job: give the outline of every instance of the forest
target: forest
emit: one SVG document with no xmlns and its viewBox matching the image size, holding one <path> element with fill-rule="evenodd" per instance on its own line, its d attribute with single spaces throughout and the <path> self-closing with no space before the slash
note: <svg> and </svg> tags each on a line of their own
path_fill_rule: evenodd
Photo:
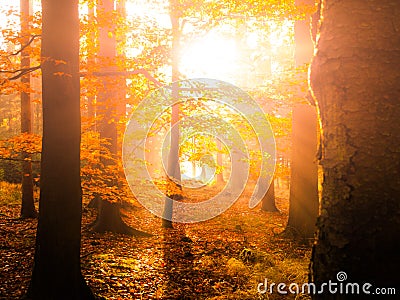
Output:
<svg viewBox="0 0 400 300">
<path fill-rule="evenodd" d="M 265 299 L 324 300 L 371 299 L 400 299 L 400 1 L 392 0 L 30 0 L 0 1 L 0 299 L 52 300 L 131 299 Z"/>
</svg>

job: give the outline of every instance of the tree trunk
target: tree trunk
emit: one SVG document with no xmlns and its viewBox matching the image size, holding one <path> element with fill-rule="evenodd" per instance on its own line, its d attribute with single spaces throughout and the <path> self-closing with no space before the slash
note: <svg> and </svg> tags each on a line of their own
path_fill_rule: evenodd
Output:
<svg viewBox="0 0 400 300">
<path fill-rule="evenodd" d="M 292 156 L 289 207 L 289 217 L 287 226 L 285 232 L 296 238 L 308 239 L 314 237 L 315 225 L 318 214 L 319 199 L 318 198 L 318 169 L 316 157 L 317 151 L 317 116 L 315 107 L 305 104 L 297 104 L 293 109 Z M 295 58 L 296 66 L 300 67 L 306 64 L 310 63 L 313 53 L 313 44 L 310 29 L 310 18 L 303 20 L 299 20 L 295 22 L 295 41 L 296 45 Z M 296 0 L 296 5 L 314 5 L 315 0 Z M 307 93 L 297 95 L 306 101 Z"/>
<path fill-rule="evenodd" d="M 37 214 L 34 202 L 32 167 L 31 156 L 28 152 L 21 153 L 22 163 L 22 202 L 20 214 L 21 218 L 36 218 Z M 21 94 L 21 133 L 31 134 L 32 132 L 31 105 L 30 92 L 24 90 Z M 21 33 L 25 35 L 21 43 L 21 48 L 25 45 L 29 43 L 30 37 L 28 34 L 30 32 L 29 27 L 29 21 L 31 6 L 30 0 L 20 0 L 21 26 Z M 21 53 L 21 69 L 28 68 L 30 67 L 30 58 L 27 50 L 23 50 Z M 21 83 L 25 85 L 29 88 L 30 86 L 30 74 L 28 73 L 21 78 Z"/>
<path fill-rule="evenodd" d="M 82 209 L 80 175 L 80 127 L 79 62 L 79 29 L 78 0 L 64 1 L 42 0 L 43 17 L 42 46 L 42 84 L 43 106 L 43 141 L 41 167 L 41 189 L 39 209 L 39 215 L 33 272 L 27 297 L 31 299 L 95 299 L 81 274 L 80 263 L 81 215 Z M 55 64 L 58 60 L 66 62 L 64 64 Z"/>
<path fill-rule="evenodd" d="M 279 212 L 279 211 L 276 206 L 275 201 L 275 180 L 272 180 L 267 192 L 264 196 L 261 202 L 261 209 L 262 211 L 271 212 Z"/>
<path fill-rule="evenodd" d="M 98 96 L 98 113 L 102 115 L 98 125 L 101 139 L 106 139 L 108 143 L 104 146 L 108 148 L 110 152 L 116 160 L 118 153 L 118 147 L 117 114 L 117 110 L 120 93 L 118 85 L 114 86 L 116 82 L 121 83 L 115 76 L 102 76 L 103 87 Z M 124 223 L 120 214 L 120 207 L 119 203 L 110 203 L 107 199 L 103 199 L 101 195 L 99 195 L 100 200 L 98 214 L 97 218 L 92 227 L 93 230 L 100 232 L 108 231 L 125 234 L 130 234 L 135 231 Z M 100 28 L 99 39 L 99 56 L 105 58 L 112 58 L 116 57 L 116 42 L 113 25 L 108 25 Z M 102 0 L 100 8 L 104 14 L 108 14 L 114 10 L 114 0 Z M 116 67 L 112 65 L 103 67 L 102 72 L 116 72 Z M 103 161 L 104 165 L 114 164 L 114 161 Z M 108 35 L 110 31 L 113 35 Z M 108 184 L 116 184 L 112 182 Z"/>
<path fill-rule="evenodd" d="M 103 233 L 108 231 L 111 232 L 116 232 L 124 234 L 131 234 L 131 228 L 122 221 L 120 213 L 120 206 L 118 203 L 114 203 L 104 200 L 99 202 L 99 214 L 95 224 L 94 224 L 93 228 L 96 232 Z"/>
<path fill-rule="evenodd" d="M 22 179 L 21 183 L 22 195 L 22 199 L 20 215 L 21 218 L 36 218 L 38 214 L 37 213 L 34 202 L 34 190 L 32 171 L 31 155 L 24 152 L 22 155 Z"/>
<path fill-rule="evenodd" d="M 322 3 L 322 22 L 316 53 L 311 70 L 311 81 L 313 92 L 318 104 L 322 126 L 322 164 L 324 176 L 321 213 L 318 223 L 318 239 L 313 251 L 311 266 L 311 280 L 317 284 L 331 280 L 337 281 L 336 276 L 339 271 L 347 272 L 348 282 L 369 283 L 374 286 L 369 289 L 372 293 L 376 287 L 399 287 L 400 211 L 400 151 L 399 147 L 400 135 L 400 91 L 399 87 L 400 71 L 398 64 L 400 60 L 400 1 L 378 0 L 365 1 L 359 0 L 337 1 L 327 0 Z M 315 295 L 314 299 L 349 299 L 349 295 Z M 366 295 L 359 298 L 366 299 Z"/>
<path fill-rule="evenodd" d="M 295 62 L 296 66 L 301 66 L 305 64 L 310 64 L 311 60 L 313 54 L 314 48 L 310 24 L 311 19 L 306 17 L 305 19 L 301 20 L 296 20 L 294 25 L 295 33 Z M 298 6 L 303 5 L 309 5 L 313 6 L 317 0 L 295 0 L 295 4 Z"/>
<path fill-rule="evenodd" d="M 87 110 L 88 126 L 88 130 L 91 130 L 96 131 L 96 98 L 94 95 L 90 95 L 88 96 L 87 97 Z M 94 6 L 89 6 L 88 11 L 88 21 L 91 22 L 95 22 L 95 6 L 93 5 Z M 88 55 L 88 62 L 92 67 L 95 63 L 95 53 L 89 52 Z M 96 37 L 96 36 L 95 32 L 91 32 L 90 37 L 92 43 L 95 43 Z"/>
<path fill-rule="evenodd" d="M 179 125 L 173 126 L 179 122 L 179 104 L 177 104 L 172 106 L 171 126 L 171 137 L 170 150 L 168 158 L 167 173 L 170 178 L 172 178 L 171 183 L 181 190 L 181 176 L 179 154 L 179 142 L 180 134 Z M 176 0 L 170 0 L 170 16 L 172 28 L 172 92 L 173 104 L 179 101 L 179 77 L 179 59 L 180 37 L 181 34 L 179 26 L 179 18 L 176 6 Z M 176 194 L 172 194 L 168 193 L 165 202 L 162 223 L 163 228 L 173 228 L 172 222 L 173 214 L 173 200 L 180 200 L 183 196 Z"/>
<path fill-rule="evenodd" d="M 223 174 L 223 160 L 222 153 L 221 151 L 223 150 L 221 141 L 218 138 L 217 140 L 217 161 L 217 166 L 220 167 L 220 171 L 217 175 L 217 176 L 216 180 L 217 184 L 224 184 L 225 182 Z"/>
<path fill-rule="evenodd" d="M 99 214 L 97 219 L 92 229 L 100 233 L 111 232 L 137 236 L 148 237 L 152 235 L 138 230 L 137 230 L 129 226 L 122 220 L 120 210 L 120 206 L 118 203 L 114 203 L 107 201 L 102 200 L 99 204 Z"/>
<path fill-rule="evenodd" d="M 314 237 L 316 221 L 319 207 L 317 185 L 318 185 L 316 156 L 317 150 L 317 117 L 315 107 L 308 105 L 300 104 L 295 107 L 293 111 L 293 115 L 292 138 L 293 142 L 291 172 L 290 197 L 289 215 L 286 232 L 295 238 L 308 239 Z"/>
<path fill-rule="evenodd" d="M 230 176 L 232 177 L 231 179 L 230 186 L 226 187 L 232 191 L 232 193 L 237 192 L 243 189 L 244 188 L 248 178 L 247 179 L 248 174 L 243 174 L 244 169 L 243 166 L 243 159 L 245 156 L 241 151 L 234 147 L 231 150 L 231 172 Z M 233 170 L 237 170 L 236 176 L 232 176 Z"/>
</svg>

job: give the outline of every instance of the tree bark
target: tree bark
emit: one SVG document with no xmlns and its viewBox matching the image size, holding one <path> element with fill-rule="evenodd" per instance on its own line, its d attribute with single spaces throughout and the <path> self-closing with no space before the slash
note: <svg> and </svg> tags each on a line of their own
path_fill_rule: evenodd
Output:
<svg viewBox="0 0 400 300">
<path fill-rule="evenodd" d="M 41 189 L 39 207 L 39 215 L 33 272 L 27 297 L 31 299 L 95 299 L 81 274 L 80 263 L 81 215 L 82 209 L 80 175 L 80 132 L 79 57 L 79 29 L 78 0 L 64 1 L 42 0 L 43 17 L 42 46 L 42 59 L 43 130 L 41 170 Z M 59 60 L 66 64 L 55 64 Z"/>
<path fill-rule="evenodd" d="M 340 1 L 324 0 L 322 6 L 322 20 L 316 55 L 313 61 L 311 71 L 311 81 L 313 92 L 318 104 L 322 126 L 322 164 L 324 176 L 321 213 L 318 223 L 318 239 L 313 250 L 310 279 L 317 284 L 336 279 L 336 274 L 340 271 L 346 272 L 350 282 L 371 283 L 375 287 L 399 287 L 400 241 L 400 175 L 400 151 L 399 147 L 400 135 L 400 91 L 399 87 L 400 71 L 398 64 L 400 60 L 400 1 L 378 0 L 365 1 L 359 0 Z M 349 299 L 349 295 L 315 295 L 314 299 Z"/>
<path fill-rule="evenodd" d="M 37 212 L 34 203 L 34 199 L 33 182 L 31 156 L 28 152 L 21 153 L 22 163 L 22 202 L 20 214 L 21 218 L 37 218 Z M 32 118 L 31 105 L 30 92 L 26 91 L 21 91 L 21 133 L 32 134 Z M 28 44 L 30 39 L 29 32 L 29 21 L 31 6 L 31 0 L 20 0 L 21 26 L 21 35 L 25 34 L 21 44 L 21 49 Z M 21 69 L 28 68 L 30 67 L 30 58 L 27 50 L 23 49 L 21 52 Z M 21 77 L 21 83 L 25 85 L 28 89 L 30 86 L 30 73 L 28 73 Z"/>
</svg>

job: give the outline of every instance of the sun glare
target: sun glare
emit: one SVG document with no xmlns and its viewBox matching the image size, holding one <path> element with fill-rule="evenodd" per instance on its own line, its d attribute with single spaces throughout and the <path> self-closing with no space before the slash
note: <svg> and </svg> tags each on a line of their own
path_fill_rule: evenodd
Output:
<svg viewBox="0 0 400 300">
<path fill-rule="evenodd" d="M 163 1 L 135 0 L 137 1 L 126 1 L 125 6 L 126 12 L 128 16 L 137 16 L 144 17 L 144 16 L 148 18 L 156 21 L 158 25 L 164 28 L 170 28 L 171 26 L 170 18 L 166 9 L 165 8 L 168 3 L 169 2 Z"/>
<path fill-rule="evenodd" d="M 220 25 L 216 29 L 202 35 L 196 39 L 188 41 L 183 36 L 180 48 L 180 61 L 179 68 L 181 74 L 188 78 L 205 77 L 226 81 L 242 87 L 251 87 L 261 85 L 267 77 L 274 73 L 280 73 L 284 68 L 284 60 L 292 54 L 284 49 L 290 49 L 290 38 L 294 23 L 289 21 L 281 23 L 269 22 L 266 26 L 269 32 L 262 32 L 256 28 L 251 29 L 249 24 L 243 27 L 243 32 L 238 33 L 242 35 L 239 39 L 237 29 L 228 24 Z M 168 10 L 168 0 L 136 0 L 134 1 L 126 1 L 125 6 L 128 18 L 143 18 L 143 22 L 153 22 L 161 28 L 167 29 L 171 28 L 171 22 Z M 4 16 L 0 15 L 0 29 L 6 26 L 6 20 L 14 18 L 15 27 L 19 27 L 19 20 L 17 16 L 6 16 L 6 11 L 12 8 L 18 12 L 19 3 L 2 1 L 0 7 Z M 143 51 L 140 45 L 124 50 L 128 57 L 135 57 Z M 87 3 L 80 4 L 80 16 L 88 13 Z M 40 0 L 32 0 L 34 12 L 40 10 Z M 184 26 L 189 29 L 189 35 L 196 26 L 188 23 Z M 0 49 L 5 47 L 3 39 L 0 34 Z"/>
<path fill-rule="evenodd" d="M 208 77 L 227 81 L 231 82 L 235 82 L 236 66 L 236 62 L 238 58 L 238 53 L 235 40 L 227 38 L 222 35 L 217 33 L 212 33 L 194 42 L 182 49 L 181 54 L 180 68 L 182 73 L 189 77 Z"/>
</svg>

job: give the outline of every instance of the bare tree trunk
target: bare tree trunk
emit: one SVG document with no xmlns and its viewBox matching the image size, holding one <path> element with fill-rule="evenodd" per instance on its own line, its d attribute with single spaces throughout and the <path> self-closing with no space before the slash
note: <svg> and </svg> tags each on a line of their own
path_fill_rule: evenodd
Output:
<svg viewBox="0 0 400 300">
<path fill-rule="evenodd" d="M 80 105 L 79 58 L 79 29 L 78 0 L 64 1 L 42 0 L 43 21 L 42 42 L 42 58 L 46 58 L 42 64 L 43 126 L 43 141 L 41 167 L 41 190 L 39 206 L 39 215 L 33 272 L 27 297 L 31 299 L 62 299 L 77 300 L 94 298 L 81 273 L 80 260 L 81 220 L 82 207 L 80 177 Z M 66 64 L 55 64 L 54 60 L 62 60 Z M 65 76 L 54 75 L 61 73 Z"/>
<path fill-rule="evenodd" d="M 311 81 L 313 92 L 318 104 L 322 126 L 322 163 L 324 177 L 321 210 L 321 215 L 318 222 L 318 234 L 312 257 L 311 268 L 311 280 L 317 284 L 331 280 L 335 280 L 338 272 L 347 272 L 347 282 L 373 284 L 369 291 L 373 294 L 376 288 L 391 287 L 399 288 L 400 244 L 400 179 L 399 175 L 400 165 L 399 143 L 400 139 L 400 91 L 399 87 L 400 71 L 398 64 L 400 60 L 400 41 L 399 37 L 400 19 L 400 1 L 374 0 L 369 1 L 355 0 L 342 1 L 324 0 L 322 6 L 322 22 L 316 55 L 313 61 L 311 71 Z M 314 295 L 314 299 L 350 299 L 349 295 L 324 295 Z M 376 298 L 362 294 L 357 299 Z"/>
<path fill-rule="evenodd" d="M 121 76 L 117 79 L 117 83 L 118 89 L 116 94 L 117 98 L 117 105 L 116 109 L 118 118 L 120 120 L 125 118 L 127 113 L 127 99 L 126 97 L 127 93 L 126 78 Z M 123 47 L 126 40 L 126 35 L 117 36 L 116 43 L 116 48 L 121 50 L 115 54 L 118 56 L 126 57 L 126 54 L 124 50 L 127 47 Z M 117 0 L 116 3 L 116 9 L 118 13 L 120 18 L 126 19 L 126 0 Z M 117 130 L 120 134 L 117 136 L 122 137 L 125 130 L 125 125 L 120 122 L 116 122 L 120 125 L 117 126 Z M 118 149 L 118 153 L 122 153 L 122 138 L 119 140 L 117 140 Z"/>
<path fill-rule="evenodd" d="M 96 103 L 95 105 L 96 97 L 93 95 L 91 95 L 87 97 L 87 104 L 88 106 L 87 113 L 89 125 L 89 130 L 96 130 Z M 90 22 L 94 22 L 95 20 L 95 6 L 93 5 L 94 6 L 89 6 L 88 17 L 88 21 Z M 92 66 L 95 62 L 95 56 L 93 53 L 89 53 L 88 56 L 88 63 Z M 93 31 L 90 35 L 91 41 L 94 43 L 96 37 L 94 32 Z"/>
<path fill-rule="evenodd" d="M 217 157 L 217 164 L 221 169 L 220 173 L 217 174 L 217 178 L 216 180 L 218 184 L 222 184 L 225 182 L 223 174 L 223 160 L 222 153 L 219 151 L 222 151 L 222 145 L 220 140 L 217 140 L 217 150 L 218 148 Z"/>
<path fill-rule="evenodd" d="M 181 175 L 179 159 L 179 140 L 180 134 L 179 125 L 173 126 L 179 122 L 179 104 L 177 104 L 172 106 L 171 127 L 171 137 L 170 150 L 168 158 L 167 172 L 171 179 L 171 183 L 177 187 L 173 190 L 181 190 Z M 180 36 L 179 17 L 175 7 L 175 0 L 170 0 L 170 16 L 172 27 L 172 95 L 173 103 L 179 101 L 179 77 L 179 58 Z M 175 193 L 169 193 L 165 199 L 165 203 L 162 222 L 162 226 L 165 228 L 172 228 L 173 202 L 170 200 L 180 200 L 182 196 Z"/>
<path fill-rule="evenodd" d="M 278 208 L 276 207 L 275 200 L 275 179 L 273 179 L 267 191 L 267 192 L 262 199 L 261 204 L 261 209 L 262 211 L 271 212 L 279 212 Z"/>
<path fill-rule="evenodd" d="M 315 107 L 308 105 L 300 104 L 294 108 L 293 115 L 292 138 L 293 142 L 291 172 L 290 196 L 289 217 L 286 232 L 296 238 L 312 238 L 316 229 L 315 225 L 319 207 L 317 185 L 318 185 L 316 157 L 317 147 L 317 117 Z"/>
<path fill-rule="evenodd" d="M 241 151 L 236 148 L 233 147 L 231 154 L 231 184 L 228 188 L 233 192 L 237 192 L 243 189 L 248 179 L 244 177 L 248 175 L 249 174 L 242 174 L 245 172 L 242 172 L 243 168 L 243 164 L 242 160 L 245 156 L 244 155 Z M 238 171 L 236 176 L 232 176 L 233 171 L 232 170 L 236 170 Z"/>
<path fill-rule="evenodd" d="M 22 160 L 22 202 L 20 214 L 21 218 L 37 218 L 37 213 L 34 203 L 33 182 L 31 156 L 28 152 L 21 153 Z M 32 118 L 30 92 L 28 91 L 21 91 L 21 133 L 32 134 Z M 31 6 L 30 0 L 20 0 L 21 26 L 21 34 L 26 36 L 22 39 L 21 48 L 29 43 L 30 37 L 29 35 L 30 29 L 29 21 Z M 27 50 L 23 50 L 21 53 L 21 69 L 28 68 L 30 67 L 30 58 Z M 30 74 L 28 73 L 21 78 L 21 83 L 27 85 L 25 86 L 30 87 Z"/>
<path fill-rule="evenodd" d="M 306 239 L 313 238 L 316 227 L 315 226 L 318 214 L 319 199 L 318 198 L 318 168 L 316 156 L 317 152 L 317 119 L 316 108 L 307 104 L 298 104 L 293 108 L 292 157 L 290 185 L 289 212 L 289 218 L 285 233 L 292 237 Z M 310 63 L 313 53 L 313 45 L 310 27 L 310 17 L 303 20 L 299 20 L 295 22 L 295 39 L 296 47 L 295 58 L 296 66 L 301 66 Z M 316 0 L 296 0 L 296 5 L 308 4 L 313 6 Z M 301 94 L 300 97 L 304 97 L 306 102 L 307 94 Z"/>
</svg>

